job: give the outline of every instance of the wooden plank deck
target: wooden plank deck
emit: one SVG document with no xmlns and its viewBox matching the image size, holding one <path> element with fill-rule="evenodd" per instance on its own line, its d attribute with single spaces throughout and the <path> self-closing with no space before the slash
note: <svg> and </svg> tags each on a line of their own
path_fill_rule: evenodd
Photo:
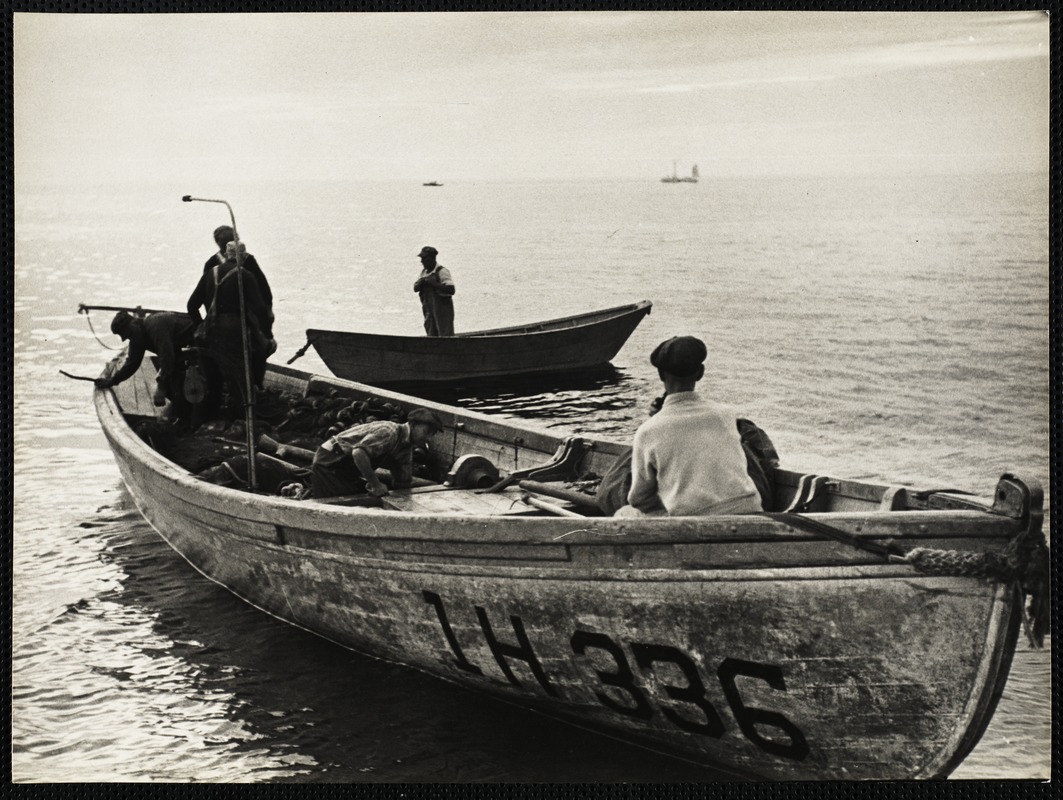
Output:
<svg viewBox="0 0 1063 800">
<path fill-rule="evenodd" d="M 418 490 L 393 491 L 383 499 L 384 508 L 419 514 L 481 516 L 542 515 L 540 511 L 521 502 L 521 493 L 518 489 L 495 493 L 478 493 L 472 490 L 452 489 L 441 487 L 433 492 L 434 486 Z"/>
</svg>

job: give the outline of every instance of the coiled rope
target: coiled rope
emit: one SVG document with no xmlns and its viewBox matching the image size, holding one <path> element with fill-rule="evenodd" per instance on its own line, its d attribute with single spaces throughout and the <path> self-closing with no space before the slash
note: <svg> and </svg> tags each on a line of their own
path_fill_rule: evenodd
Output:
<svg viewBox="0 0 1063 800">
<path fill-rule="evenodd" d="M 915 547 L 902 557 L 895 557 L 895 560 L 909 564 L 922 574 L 944 576 L 981 577 L 1008 580 L 1015 579 L 1015 565 L 1002 553 L 984 553 L 934 549 L 921 547 Z"/>
<path fill-rule="evenodd" d="M 1014 584 L 1023 597 L 1021 605 L 1025 632 L 1031 645 L 1040 649 L 1051 622 L 1050 569 L 1048 552 L 1043 533 L 1038 537 L 1026 531 L 1012 539 L 1002 553 L 957 551 L 915 547 L 902 557 L 893 556 L 891 560 L 907 563 L 922 574 L 942 576 L 980 577 Z M 1028 606 L 1024 598 L 1029 598 Z"/>
</svg>

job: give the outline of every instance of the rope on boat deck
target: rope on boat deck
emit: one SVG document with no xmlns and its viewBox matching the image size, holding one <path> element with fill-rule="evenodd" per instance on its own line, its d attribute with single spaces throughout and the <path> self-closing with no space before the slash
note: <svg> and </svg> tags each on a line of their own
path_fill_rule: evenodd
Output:
<svg viewBox="0 0 1063 800">
<path fill-rule="evenodd" d="M 916 547 L 909 551 L 904 556 L 894 557 L 894 560 L 910 564 L 919 572 L 930 575 L 972 577 L 982 577 L 1009 580 L 1015 577 L 1015 566 L 1009 560 L 1005 553 L 977 552 L 950 550 L 940 550 L 922 547 Z"/>
</svg>

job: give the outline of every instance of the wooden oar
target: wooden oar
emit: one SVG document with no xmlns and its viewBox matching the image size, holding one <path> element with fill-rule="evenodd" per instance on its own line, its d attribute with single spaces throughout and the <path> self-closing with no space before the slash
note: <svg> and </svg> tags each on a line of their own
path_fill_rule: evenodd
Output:
<svg viewBox="0 0 1063 800">
<path fill-rule="evenodd" d="M 538 499 L 524 492 L 521 497 L 522 502 L 550 513 L 559 516 L 584 518 L 584 515 L 574 512 L 552 503 Z"/>
<path fill-rule="evenodd" d="M 66 377 L 76 380 L 94 382 L 97 378 L 76 375 L 72 374 L 60 369 L 59 372 Z"/>
<path fill-rule="evenodd" d="M 523 490 L 567 501 L 577 506 L 598 512 L 599 508 L 594 497 L 580 492 L 531 480 L 520 480 L 518 486 Z"/>
</svg>

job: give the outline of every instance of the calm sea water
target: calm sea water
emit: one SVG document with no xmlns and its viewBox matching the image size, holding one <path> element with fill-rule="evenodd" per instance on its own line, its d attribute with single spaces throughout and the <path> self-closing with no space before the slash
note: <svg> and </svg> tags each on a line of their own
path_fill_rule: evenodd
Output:
<svg viewBox="0 0 1063 800">
<path fill-rule="evenodd" d="M 567 380 L 457 389 L 443 399 L 558 430 L 630 438 L 659 387 L 647 354 L 663 337 L 693 333 L 709 343 L 710 357 L 703 387 L 768 430 L 786 466 L 853 477 L 991 493 L 1000 474 L 1011 469 L 1049 485 L 1047 178 L 1024 176 L 736 180 L 667 185 L 652 181 L 449 183 L 440 189 L 395 183 L 66 187 L 19 187 L 16 196 L 14 447 L 13 776 L 17 782 L 91 781 L 606 782 L 713 781 L 714 772 L 643 752 L 394 666 L 353 654 L 264 616 L 192 571 L 141 520 L 124 489 L 90 404 L 91 384 L 64 379 L 57 370 L 95 376 L 120 342 L 106 332 L 110 314 L 77 315 L 77 303 L 182 308 L 212 247 L 211 230 L 229 220 L 224 205 L 179 202 L 183 194 L 227 199 L 236 212 L 240 234 L 267 272 L 276 298 L 278 363 L 296 354 L 309 327 L 421 334 L 415 280 L 420 246 L 432 243 L 455 276 L 458 331 L 522 323 L 650 298 L 655 307 L 605 374 Z M 1050 653 L 1021 647 L 992 725 L 954 778 L 1048 778 L 1051 760 Z M 295 366 L 328 373 L 311 350 Z"/>
</svg>

